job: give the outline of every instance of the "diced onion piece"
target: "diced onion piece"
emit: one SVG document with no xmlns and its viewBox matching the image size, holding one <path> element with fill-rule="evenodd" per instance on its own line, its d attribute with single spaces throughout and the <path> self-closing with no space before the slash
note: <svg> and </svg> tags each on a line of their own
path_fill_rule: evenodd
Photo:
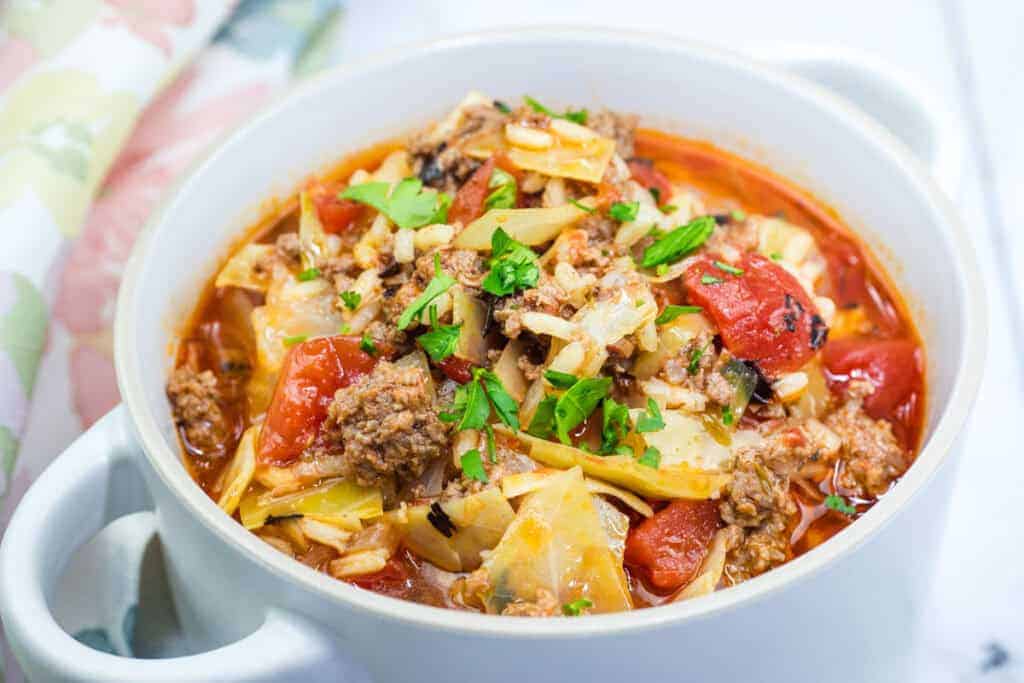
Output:
<svg viewBox="0 0 1024 683">
<path fill-rule="evenodd" d="M 552 119 L 550 123 L 550 130 L 559 137 L 566 141 L 578 144 L 589 142 L 599 137 L 597 133 L 585 126 L 563 119 Z"/>
<path fill-rule="evenodd" d="M 426 379 L 428 391 L 433 399 L 436 390 L 431 374 L 431 370 L 427 356 L 422 349 L 417 348 L 395 361 L 395 366 L 401 368 L 410 367 L 420 369 Z"/>
<path fill-rule="evenodd" d="M 657 350 L 659 338 L 657 327 L 654 320 L 648 320 L 640 329 L 637 335 L 638 345 L 641 351 L 652 351 Z"/>
<path fill-rule="evenodd" d="M 563 178 L 553 177 L 546 184 L 541 200 L 542 206 L 548 208 L 561 206 L 567 204 L 567 195 Z"/>
<path fill-rule="evenodd" d="M 394 184 L 413 174 L 409 161 L 409 154 L 404 150 L 396 150 L 388 155 L 382 162 L 378 168 L 372 175 L 372 180 L 378 182 L 386 182 Z"/>
<path fill-rule="evenodd" d="M 299 201 L 300 205 L 300 218 L 298 234 L 302 267 L 306 269 L 315 267 L 319 258 L 323 257 L 326 252 L 326 233 L 319 218 L 319 214 L 308 192 L 304 191 L 300 195 Z"/>
<path fill-rule="evenodd" d="M 816 357 L 802 368 L 802 372 L 807 376 L 808 384 L 797 401 L 788 407 L 795 417 L 819 417 L 823 415 L 832 400 L 832 395 L 825 377 L 820 360 Z"/>
<path fill-rule="evenodd" d="M 569 178 L 595 184 L 601 182 L 615 156 L 615 140 L 598 136 L 582 142 L 564 140 L 560 137 L 553 138 L 554 145 L 544 149 L 530 149 L 520 146 L 511 145 L 504 134 L 481 133 L 464 144 L 465 154 L 478 159 L 486 159 L 500 152 L 504 152 L 512 163 L 522 170 L 535 172 L 552 177 Z M 623 174 L 616 168 L 616 177 L 629 178 L 628 170 Z"/>
<path fill-rule="evenodd" d="M 392 237 L 388 219 L 382 214 L 378 213 L 368 229 L 354 246 L 352 251 L 354 260 L 359 267 L 366 269 L 376 267 L 381 247 L 389 242 Z"/>
<path fill-rule="evenodd" d="M 713 538 L 706 556 L 695 578 L 671 600 L 676 602 L 693 598 L 714 592 L 720 582 L 724 569 L 728 547 L 728 532 L 725 528 L 717 532 Z"/>
<path fill-rule="evenodd" d="M 591 493 L 607 495 L 616 498 L 635 511 L 646 517 L 653 516 L 654 512 L 652 507 L 645 501 L 635 494 L 623 488 L 608 483 L 598 479 L 588 477 L 584 480 Z"/>
<path fill-rule="evenodd" d="M 543 190 L 546 185 L 548 179 L 544 175 L 534 172 L 528 172 L 524 177 L 520 184 L 520 190 L 525 193 L 530 194 L 534 194 Z"/>
<path fill-rule="evenodd" d="M 706 430 L 702 419 L 674 410 L 662 410 L 662 416 L 666 426 L 662 430 L 644 433 L 641 435 L 646 445 L 656 447 L 661 454 L 661 467 L 685 466 L 699 472 L 715 472 L 725 470 L 732 458 L 732 453 L 728 447 L 722 445 Z M 642 411 L 632 409 L 631 414 L 635 423 Z"/>
<path fill-rule="evenodd" d="M 834 302 L 830 297 L 818 296 L 813 299 L 814 303 L 819 312 L 820 316 L 827 326 L 831 326 L 836 317 L 836 306 Z"/>
<path fill-rule="evenodd" d="M 545 397 L 544 379 L 539 377 L 532 383 L 525 396 L 521 404 L 518 416 L 521 425 L 529 425 L 534 415 L 539 404 Z"/>
<path fill-rule="evenodd" d="M 689 412 L 694 413 L 704 412 L 708 398 L 704 394 L 669 384 L 657 378 L 652 378 L 647 380 L 641 380 L 640 385 L 645 395 L 655 400 L 661 407 L 674 408 L 682 407 Z"/>
<path fill-rule="evenodd" d="M 551 314 L 530 311 L 522 314 L 522 325 L 537 335 L 546 335 L 561 339 L 569 340 L 579 331 L 576 324 Z"/>
<path fill-rule="evenodd" d="M 443 141 L 456 132 L 464 117 L 467 110 L 474 107 L 484 106 L 493 107 L 493 100 L 479 91 L 470 91 L 462 101 L 442 120 L 429 132 L 424 141 L 434 145 Z"/>
<path fill-rule="evenodd" d="M 396 262 L 404 264 L 413 262 L 415 258 L 414 231 L 409 229 L 399 229 L 395 234 L 393 248 L 393 256 Z"/>
<path fill-rule="evenodd" d="M 579 341 L 573 341 L 561 349 L 550 363 L 549 368 L 554 371 L 563 372 L 570 374 L 576 374 L 586 361 L 586 349 L 583 343 Z"/>
<path fill-rule="evenodd" d="M 310 518 L 302 518 L 296 521 L 298 526 L 307 538 L 321 544 L 334 548 L 341 554 L 345 553 L 353 532 Z"/>
<path fill-rule="evenodd" d="M 454 236 L 454 227 L 446 224 L 432 224 L 413 231 L 414 241 L 415 248 L 420 251 L 427 251 L 431 249 L 449 244 Z"/>
<path fill-rule="evenodd" d="M 515 147 L 537 150 L 543 150 L 551 148 L 554 144 L 554 139 L 551 134 L 545 131 L 517 124 L 509 124 L 505 125 L 505 135 L 508 142 Z"/>
<path fill-rule="evenodd" d="M 783 375 L 772 384 L 772 389 L 774 394 L 784 403 L 790 403 L 798 400 L 808 386 L 808 375 L 803 372 L 794 372 Z"/>
<path fill-rule="evenodd" d="M 562 470 L 542 468 L 534 471 L 509 474 L 502 477 L 500 484 L 503 495 L 508 499 L 513 499 L 540 489 L 550 483 L 551 477 Z"/>
<path fill-rule="evenodd" d="M 596 282 L 596 277 L 589 273 L 582 275 L 571 265 L 565 262 L 557 262 L 554 269 L 554 280 L 568 295 L 570 303 L 579 308 L 586 304 L 588 294 Z"/>
<path fill-rule="evenodd" d="M 641 353 L 634 364 L 633 373 L 638 379 L 646 379 L 654 376 L 660 371 L 666 361 L 674 356 L 700 332 L 711 329 L 710 323 L 703 315 L 686 314 L 660 327 L 658 344 L 654 351 Z"/>
<path fill-rule="evenodd" d="M 372 181 L 372 177 L 370 173 L 364 169 L 357 169 L 350 177 L 348 181 L 348 186 L 363 184 Z"/>
<path fill-rule="evenodd" d="M 481 251 L 490 251 L 492 235 L 500 227 L 514 239 L 529 246 L 540 245 L 553 239 L 575 223 L 587 213 L 571 204 L 553 208 L 493 209 L 474 221 L 455 237 L 452 245 L 459 249 L 471 249 Z"/>
<path fill-rule="evenodd" d="M 249 243 L 234 253 L 218 274 L 215 283 L 216 287 L 234 286 L 259 292 L 265 292 L 270 284 L 270 272 L 266 265 L 267 260 L 273 255 L 275 249 L 274 245 Z"/>
<path fill-rule="evenodd" d="M 278 497 L 251 491 L 242 497 L 240 504 L 240 518 L 247 530 L 261 527 L 269 517 L 283 517 L 299 515 L 338 526 L 344 529 L 357 530 L 361 527 L 359 520 L 380 517 L 383 513 L 383 499 L 379 489 L 362 487 L 342 479 L 333 479 L 314 487 Z"/>
<path fill-rule="evenodd" d="M 240 440 L 233 458 L 230 464 L 221 477 L 220 494 L 217 505 L 229 515 L 233 515 L 252 480 L 256 466 L 256 441 L 260 428 L 257 424 L 245 430 Z"/>
<path fill-rule="evenodd" d="M 374 573 L 382 570 L 386 566 L 391 554 L 387 550 L 377 549 L 358 552 L 343 556 L 330 562 L 328 567 L 330 574 L 336 578 L 344 578 Z"/>
<path fill-rule="evenodd" d="M 492 369 L 498 377 L 507 392 L 519 403 L 523 401 L 528 389 L 528 383 L 518 364 L 519 359 L 523 354 L 523 343 L 516 338 L 508 342 Z"/>
<path fill-rule="evenodd" d="M 455 355 L 468 360 L 477 365 L 484 365 L 487 359 L 487 345 L 484 334 L 487 318 L 487 304 L 472 295 L 461 286 L 456 286 L 451 290 L 452 302 L 453 324 L 461 324 Z"/>
<path fill-rule="evenodd" d="M 724 474 L 700 471 L 683 464 L 668 466 L 663 465 L 657 469 L 640 464 L 634 457 L 622 455 L 602 456 L 590 454 L 574 447 L 537 438 L 522 432 L 513 432 L 499 425 L 497 429 L 513 435 L 530 448 L 529 456 L 547 466 L 563 469 L 579 466 L 589 476 L 611 482 L 649 498 L 664 499 L 682 498 L 695 499 L 705 499 L 715 497 L 731 477 Z"/>
<path fill-rule="evenodd" d="M 432 505 L 422 505 L 405 508 L 403 515 L 396 515 L 392 519 L 402 535 L 402 543 L 418 556 L 447 571 L 471 571 L 479 567 L 482 560 L 481 552 L 492 550 L 499 542 L 515 516 L 515 512 L 496 486 L 466 497 L 437 503 L 454 528 L 450 536 L 446 536 L 430 521 L 436 514 Z"/>
</svg>

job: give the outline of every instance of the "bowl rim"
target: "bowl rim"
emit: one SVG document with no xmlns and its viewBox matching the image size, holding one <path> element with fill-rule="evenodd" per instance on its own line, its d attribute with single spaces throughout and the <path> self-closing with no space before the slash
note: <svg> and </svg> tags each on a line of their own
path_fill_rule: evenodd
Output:
<svg viewBox="0 0 1024 683">
<path fill-rule="evenodd" d="M 542 26 L 529 28 L 486 30 L 447 36 L 398 48 L 335 67 L 296 86 L 223 139 L 212 152 L 197 163 L 155 211 L 140 234 L 127 263 L 118 296 L 115 324 L 115 363 L 120 391 L 141 441 L 142 449 L 158 476 L 192 515 L 222 542 L 282 580 L 294 582 L 339 606 L 410 627 L 522 639 L 635 633 L 672 623 L 716 616 L 767 597 L 808 578 L 851 553 L 883 528 L 930 480 L 947 458 L 966 420 L 980 384 L 984 364 L 986 319 L 985 298 L 971 240 L 955 209 L 925 169 L 900 140 L 868 116 L 837 95 L 798 76 L 723 49 L 662 34 L 617 29 Z M 798 558 L 744 583 L 694 600 L 647 609 L 591 616 L 576 620 L 501 617 L 428 606 L 368 592 L 316 571 L 273 549 L 226 515 L 195 484 L 182 465 L 180 452 L 171 451 L 162 436 L 156 417 L 148 410 L 137 356 L 133 353 L 135 293 L 154 233 L 171 225 L 176 206 L 198 189 L 198 178 L 232 145 L 257 133 L 263 122 L 281 113 L 297 99 L 313 96 L 355 76 L 401 69 L 404 63 L 433 54 L 499 44 L 514 46 L 553 40 L 585 48 L 653 49 L 698 61 L 713 62 L 769 83 L 783 95 L 794 97 L 838 120 L 850 133 L 879 148 L 890 163 L 916 187 L 938 218 L 934 224 L 948 224 L 950 245 L 958 294 L 965 303 L 961 337 L 962 354 L 949 398 L 911 468 L 881 501 L 841 534 Z"/>
</svg>

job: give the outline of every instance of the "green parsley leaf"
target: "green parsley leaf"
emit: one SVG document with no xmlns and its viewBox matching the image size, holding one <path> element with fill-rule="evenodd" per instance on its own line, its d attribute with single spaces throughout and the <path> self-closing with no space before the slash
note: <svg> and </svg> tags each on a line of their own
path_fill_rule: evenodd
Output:
<svg viewBox="0 0 1024 683">
<path fill-rule="evenodd" d="M 635 220 L 638 214 L 639 206 L 639 201 L 631 202 L 614 202 L 609 209 L 609 217 L 620 222 L 629 222 Z"/>
<path fill-rule="evenodd" d="M 672 263 L 679 260 L 701 246 L 708 238 L 715 228 L 716 224 L 714 218 L 710 216 L 703 216 L 695 219 L 685 225 L 674 229 L 646 248 L 643 254 L 641 265 L 645 268 L 651 268 L 664 263 Z"/>
<path fill-rule="evenodd" d="M 488 457 L 491 463 L 497 463 L 495 436 L 492 425 L 488 423 L 485 426 L 485 430 L 488 454 Z"/>
<path fill-rule="evenodd" d="M 696 375 L 699 370 L 699 365 L 704 353 L 707 348 L 706 344 L 703 348 L 696 348 L 691 352 L 690 361 L 688 367 L 688 371 L 690 375 Z"/>
<path fill-rule="evenodd" d="M 668 272 L 669 266 L 666 264 L 659 264 L 655 269 L 656 275 L 660 277 L 664 275 Z"/>
<path fill-rule="evenodd" d="M 562 611 L 565 616 L 580 616 L 583 609 L 593 607 L 593 602 L 585 598 L 581 598 L 568 603 L 567 603 L 562 606 Z"/>
<path fill-rule="evenodd" d="M 690 306 L 669 304 L 665 308 L 658 316 L 655 320 L 656 325 L 662 325 L 672 321 L 684 314 L 690 314 L 701 313 L 703 309 L 699 306 Z"/>
<path fill-rule="evenodd" d="M 537 264 L 537 255 L 528 247 L 511 238 L 503 229 L 497 228 L 492 236 L 492 257 L 490 261 L 491 270 L 481 284 L 483 290 L 496 296 L 507 296 L 517 291 L 530 288 L 536 285 L 539 279 L 539 268 Z"/>
<path fill-rule="evenodd" d="M 707 274 L 703 274 L 700 281 L 704 285 L 713 285 L 722 284 L 723 280 L 714 276 Z"/>
<path fill-rule="evenodd" d="M 347 335 L 351 333 L 351 326 L 347 323 L 343 323 L 339 329 L 339 334 L 343 335 Z"/>
<path fill-rule="evenodd" d="M 630 429 L 630 418 L 627 406 L 619 403 L 607 396 L 602 403 L 602 441 L 600 453 L 609 454 L 616 452 L 619 447 L 619 442 L 626 438 Z"/>
<path fill-rule="evenodd" d="M 678 210 L 678 206 L 669 204 L 663 205 L 658 207 L 663 214 L 668 215 L 673 213 Z"/>
<path fill-rule="evenodd" d="M 452 198 L 448 195 L 429 188 L 423 188 L 422 181 L 417 178 L 406 178 L 397 183 L 389 196 L 390 184 L 385 182 L 371 182 L 348 187 L 338 196 L 343 199 L 348 199 L 371 206 L 388 216 L 399 228 L 412 229 L 431 224 L 445 222 Z"/>
<path fill-rule="evenodd" d="M 665 427 L 665 423 L 657 403 L 652 398 L 648 398 L 647 403 L 647 411 L 639 416 L 636 426 L 637 433 L 646 433 L 659 431 Z"/>
<path fill-rule="evenodd" d="M 352 290 L 348 291 L 342 292 L 339 295 L 347 309 L 354 311 L 361 304 L 361 294 Z"/>
<path fill-rule="evenodd" d="M 655 187 L 650 187 L 649 190 L 650 193 L 654 199 L 656 205 L 660 205 L 661 201 L 661 192 L 659 188 Z"/>
<path fill-rule="evenodd" d="M 553 434 L 555 422 L 555 408 L 557 401 L 557 397 L 553 396 L 546 396 L 538 405 L 527 429 L 527 433 L 538 438 L 547 438 Z"/>
<path fill-rule="evenodd" d="M 416 340 L 434 362 L 439 362 L 450 356 L 455 352 L 460 335 L 461 324 L 451 325 L 439 325 L 432 321 L 432 330 L 419 336 Z M 432 320 L 436 320 L 436 306 L 431 306 Z"/>
<path fill-rule="evenodd" d="M 303 342 L 308 338 L 307 335 L 296 335 L 292 336 L 286 337 L 282 340 L 286 347 L 290 347 L 299 344 Z"/>
<path fill-rule="evenodd" d="M 486 210 L 493 209 L 506 209 L 515 207 L 517 196 L 517 184 L 514 176 L 499 168 L 494 168 L 487 187 L 493 190 L 486 199 L 484 207 Z"/>
<path fill-rule="evenodd" d="M 654 469 L 658 469 L 660 465 L 661 454 L 659 450 L 653 446 L 647 448 L 642 455 L 638 458 L 638 462 L 642 465 L 650 467 Z"/>
<path fill-rule="evenodd" d="M 530 96 L 524 96 L 524 101 L 535 111 L 546 115 L 553 118 L 560 118 L 568 120 L 581 125 L 585 125 L 588 117 L 588 113 L 586 109 L 575 111 L 569 110 L 564 114 L 558 114 L 540 103 Z"/>
<path fill-rule="evenodd" d="M 612 384 L 612 378 L 598 377 L 580 379 L 559 398 L 555 407 L 555 418 L 556 432 L 559 440 L 566 444 L 570 444 L 569 432 L 587 418 L 608 393 Z"/>
<path fill-rule="evenodd" d="M 715 260 L 712 264 L 718 269 L 735 276 L 741 276 L 744 274 L 744 270 L 721 261 Z"/>
<path fill-rule="evenodd" d="M 378 351 L 376 345 L 366 332 L 364 333 L 359 344 L 359 348 L 366 353 L 372 356 L 376 355 Z"/>
<path fill-rule="evenodd" d="M 634 449 L 630 446 L 623 444 L 621 444 L 616 446 L 613 453 L 619 455 L 623 455 L 634 456 Z"/>
<path fill-rule="evenodd" d="M 482 429 L 490 416 L 491 410 L 481 382 L 474 380 L 459 387 L 456 392 L 453 403 L 449 411 L 439 413 L 439 420 L 446 422 L 457 422 L 456 430 L 461 431 L 468 429 Z"/>
<path fill-rule="evenodd" d="M 434 258 L 435 274 L 422 293 L 403 311 L 398 320 L 398 329 L 405 330 L 416 317 L 435 299 L 453 286 L 457 281 L 441 270 L 439 254 L 435 253 Z"/>
<path fill-rule="evenodd" d="M 780 261 L 783 257 L 782 253 L 778 252 L 773 252 L 770 254 L 770 258 L 775 261 Z"/>
<path fill-rule="evenodd" d="M 478 449 L 472 449 L 461 455 L 460 461 L 461 468 L 464 475 L 470 479 L 486 483 L 490 482 L 482 463 L 481 455 Z"/>
<path fill-rule="evenodd" d="M 722 407 L 722 421 L 725 426 L 731 426 L 734 421 L 734 415 L 731 406 L 726 405 Z"/>
<path fill-rule="evenodd" d="M 492 403 L 499 418 L 503 423 L 516 430 L 520 428 L 518 417 L 518 404 L 506 391 L 497 375 L 493 371 L 479 368 L 474 371 L 474 378 L 481 381 L 485 390 L 487 397 Z"/>
<path fill-rule="evenodd" d="M 494 100 L 493 104 L 496 109 L 504 114 L 508 114 L 512 112 L 512 108 L 502 101 L 498 100 Z"/>
<path fill-rule="evenodd" d="M 847 516 L 851 516 L 857 513 L 856 506 L 849 504 L 842 496 L 831 494 L 826 497 L 824 503 L 826 508 L 837 511 Z"/>
<path fill-rule="evenodd" d="M 746 214 L 741 210 L 736 209 L 736 210 L 731 211 L 730 216 L 736 221 L 744 221 L 746 218 Z"/>
<path fill-rule="evenodd" d="M 298 280 L 304 282 L 313 280 L 321 276 L 321 271 L 317 268 L 313 267 L 302 271 L 297 276 Z"/>
<path fill-rule="evenodd" d="M 596 212 L 596 208 L 590 207 L 581 203 L 581 202 L 575 199 L 570 199 L 568 202 L 575 206 L 579 209 L 587 213 L 593 214 L 592 213 Z"/>
<path fill-rule="evenodd" d="M 566 373 L 554 370 L 546 370 L 543 377 L 553 386 L 559 389 L 567 389 L 574 385 L 579 380 L 576 376 Z"/>
</svg>

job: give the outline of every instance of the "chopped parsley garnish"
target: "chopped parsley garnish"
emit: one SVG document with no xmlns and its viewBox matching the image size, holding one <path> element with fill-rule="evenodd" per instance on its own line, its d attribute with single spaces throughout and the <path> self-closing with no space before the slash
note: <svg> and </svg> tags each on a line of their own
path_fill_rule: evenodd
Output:
<svg viewBox="0 0 1024 683">
<path fill-rule="evenodd" d="M 397 325 L 399 330 L 405 330 L 414 319 L 422 313 L 435 299 L 453 286 L 456 282 L 454 278 L 448 275 L 441 270 L 439 254 L 435 253 L 434 258 L 435 274 L 424 290 L 400 315 Z"/>
<path fill-rule="evenodd" d="M 293 336 L 290 336 L 283 339 L 284 346 L 290 347 L 303 342 L 307 340 L 307 335 L 297 335 Z"/>
<path fill-rule="evenodd" d="M 312 267 L 307 269 L 300 272 L 297 277 L 299 281 L 305 282 L 313 280 L 321 276 L 321 272 L 318 268 Z"/>
<path fill-rule="evenodd" d="M 481 455 L 478 449 L 471 449 L 462 455 L 460 459 L 461 468 L 464 475 L 470 479 L 485 483 L 489 482 L 487 474 L 483 466 Z"/>
<path fill-rule="evenodd" d="M 416 340 L 433 361 L 439 362 L 452 355 L 455 351 L 459 340 L 461 324 L 447 325 L 440 325 L 438 321 L 437 309 L 436 305 L 431 305 L 429 310 L 431 319 L 432 330 L 420 336 Z"/>
<path fill-rule="evenodd" d="M 485 210 L 515 208 L 517 195 L 517 184 L 515 178 L 510 174 L 499 168 L 494 168 L 487 187 L 493 191 L 486 198 L 484 206 Z"/>
<path fill-rule="evenodd" d="M 577 377 L 571 374 L 553 370 L 546 370 L 543 377 L 553 386 L 560 389 L 567 389 L 571 387 L 578 381 Z"/>
<path fill-rule="evenodd" d="M 347 187 L 338 197 L 348 199 L 371 206 L 384 214 L 401 228 L 413 229 L 436 223 L 445 223 L 452 199 L 450 195 L 430 188 L 424 188 L 421 180 L 417 178 L 405 178 L 395 185 L 394 189 L 388 194 L 391 187 L 391 183 L 375 181 Z"/>
<path fill-rule="evenodd" d="M 720 284 L 724 281 L 717 277 L 707 274 L 703 274 L 700 281 L 704 285 L 715 285 Z"/>
<path fill-rule="evenodd" d="M 339 329 L 339 334 L 343 335 L 347 335 L 351 333 L 351 326 L 347 323 L 343 323 Z"/>
<path fill-rule="evenodd" d="M 640 415 L 637 421 L 636 428 L 637 433 L 646 433 L 659 431 L 665 427 L 665 423 L 658 405 L 652 398 L 648 398 L 647 403 L 647 411 Z"/>
<path fill-rule="evenodd" d="M 614 202 L 609 209 L 609 217 L 620 222 L 627 222 L 634 221 L 638 215 L 639 207 L 639 201 L 631 202 Z"/>
<path fill-rule="evenodd" d="M 579 201 L 575 199 L 569 199 L 569 203 L 570 203 L 579 209 L 587 213 L 594 213 L 596 210 L 596 208 L 590 207 L 583 204 Z"/>
<path fill-rule="evenodd" d="M 361 294 L 357 292 L 349 290 L 350 291 L 341 292 L 339 296 L 343 302 L 346 308 L 353 311 L 358 308 L 361 302 Z"/>
<path fill-rule="evenodd" d="M 699 306 L 676 305 L 668 304 L 655 320 L 656 325 L 662 325 L 672 321 L 684 314 L 688 314 L 701 313 L 703 309 Z"/>
<path fill-rule="evenodd" d="M 589 417 L 609 391 L 612 385 L 612 379 L 603 377 L 580 379 L 558 399 L 554 409 L 555 427 L 556 433 L 561 443 L 570 444 L 569 432 Z"/>
<path fill-rule="evenodd" d="M 775 261 L 780 261 L 783 257 L 782 253 L 776 251 L 770 254 L 770 258 Z"/>
<path fill-rule="evenodd" d="M 492 256 L 490 260 L 491 270 L 481 284 L 483 290 L 496 296 L 506 296 L 521 290 L 531 288 L 537 284 L 540 272 L 537 263 L 537 255 L 528 247 L 515 240 L 502 229 L 498 227 L 492 236 Z"/>
<path fill-rule="evenodd" d="M 517 414 L 518 406 L 504 388 L 499 379 L 492 371 L 476 367 L 473 372 L 473 380 L 457 389 L 451 409 L 438 415 L 440 420 L 447 422 L 457 422 L 456 429 L 460 431 L 470 429 L 484 429 L 490 416 L 492 405 L 496 414 L 503 423 L 516 430 L 520 427 Z"/>
<path fill-rule="evenodd" d="M 364 332 L 359 344 L 359 348 L 366 353 L 374 357 L 377 354 L 378 350 L 375 344 L 368 334 Z"/>
<path fill-rule="evenodd" d="M 594 607 L 591 600 L 585 598 L 581 598 L 565 604 L 562 607 L 563 614 L 566 616 L 580 616 L 583 609 Z"/>
<path fill-rule="evenodd" d="M 556 396 L 546 396 L 538 405 L 527 429 L 527 433 L 539 438 L 546 438 L 550 436 L 554 433 L 555 425 L 555 406 L 558 400 Z"/>
<path fill-rule="evenodd" d="M 831 494 L 825 497 L 824 504 L 826 508 L 836 511 L 848 516 L 851 516 L 857 513 L 856 507 L 850 504 L 840 495 Z"/>
<path fill-rule="evenodd" d="M 668 204 L 657 207 L 663 214 L 668 215 L 673 213 L 678 210 L 678 206 L 669 204 Z"/>
<path fill-rule="evenodd" d="M 586 125 L 588 114 L 586 108 L 578 111 L 567 110 L 565 114 L 558 114 L 540 103 L 530 96 L 524 96 L 524 101 L 536 112 L 544 114 L 552 118 L 562 118 L 581 125 Z"/>
<path fill-rule="evenodd" d="M 656 204 L 661 204 L 661 192 L 659 188 L 655 187 L 650 187 L 649 191 L 653 198 Z"/>
<path fill-rule="evenodd" d="M 621 441 L 628 435 L 631 426 L 629 412 L 627 406 L 618 402 L 607 396 L 602 403 L 602 440 L 600 452 L 605 455 L 618 452 Z M 626 447 L 630 452 L 632 450 Z"/>
<path fill-rule="evenodd" d="M 706 241 L 713 231 L 716 225 L 714 218 L 710 216 L 703 216 L 697 218 L 685 225 L 676 228 L 658 239 L 644 250 L 641 265 L 645 268 L 652 268 L 661 264 L 672 263 L 679 260 L 698 248 Z"/>
<path fill-rule="evenodd" d="M 696 348 L 691 352 L 690 361 L 688 367 L 688 371 L 690 375 L 696 375 L 699 370 L 701 360 L 707 348 L 706 344 L 703 348 Z"/>
<path fill-rule="evenodd" d="M 485 426 L 486 441 L 488 453 L 488 457 L 491 463 L 497 463 L 495 436 L 493 428 L 488 422 Z"/>
<path fill-rule="evenodd" d="M 734 421 L 734 415 L 731 406 L 726 405 L 722 407 L 722 421 L 725 426 L 731 426 Z"/>
<path fill-rule="evenodd" d="M 714 260 L 713 264 L 717 269 L 735 276 L 741 276 L 744 274 L 744 270 L 718 260 Z"/>
<path fill-rule="evenodd" d="M 512 108 L 502 101 L 498 100 L 494 100 L 493 104 L 496 109 L 504 114 L 508 114 L 512 112 Z"/>
<path fill-rule="evenodd" d="M 655 469 L 659 468 L 661 456 L 660 451 L 652 446 L 646 449 L 642 455 L 638 458 L 638 462 L 642 465 Z"/>
<path fill-rule="evenodd" d="M 736 221 L 744 221 L 746 218 L 746 214 L 741 210 L 735 209 L 730 212 L 731 217 Z"/>
<path fill-rule="evenodd" d="M 669 266 L 666 264 L 660 264 L 655 268 L 656 275 L 660 277 L 664 275 L 668 272 Z"/>
</svg>

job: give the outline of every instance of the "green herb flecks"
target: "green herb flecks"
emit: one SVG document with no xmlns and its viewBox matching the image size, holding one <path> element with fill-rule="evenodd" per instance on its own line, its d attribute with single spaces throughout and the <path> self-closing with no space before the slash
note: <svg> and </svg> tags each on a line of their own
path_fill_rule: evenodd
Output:
<svg viewBox="0 0 1024 683">
<path fill-rule="evenodd" d="M 655 320 L 655 324 L 662 325 L 668 323 L 685 314 L 692 314 L 701 313 L 703 309 L 699 306 L 693 306 L 668 304 L 665 308 L 658 316 Z"/>
<path fill-rule="evenodd" d="M 521 290 L 533 287 L 537 284 L 540 272 L 537 263 L 537 255 L 528 247 L 511 238 L 503 229 L 497 228 L 492 237 L 492 256 L 490 260 L 490 271 L 481 284 L 483 290 L 496 296 L 506 296 Z"/>
<path fill-rule="evenodd" d="M 648 398 L 647 403 L 647 411 L 640 415 L 637 421 L 636 430 L 639 433 L 646 433 L 659 431 L 665 427 L 665 423 L 658 405 L 652 398 Z"/>
<path fill-rule="evenodd" d="M 481 455 L 478 449 L 472 449 L 463 454 L 460 458 L 461 469 L 463 473 L 467 478 L 484 483 L 490 482 L 482 462 Z"/>
<path fill-rule="evenodd" d="M 450 195 L 430 188 L 423 188 L 422 181 L 417 178 L 406 178 L 397 183 L 392 191 L 390 183 L 375 181 L 347 187 L 338 197 L 348 199 L 371 206 L 384 214 L 400 228 L 413 229 L 436 223 L 445 223 L 452 199 Z"/>
<path fill-rule="evenodd" d="M 439 255 L 435 253 L 434 258 L 435 274 L 424 290 L 401 314 L 397 323 L 398 329 L 405 330 L 415 318 L 419 316 L 435 299 L 453 286 L 457 282 L 454 278 L 448 275 L 441 270 Z"/>
<path fill-rule="evenodd" d="M 676 262 L 698 248 L 706 241 L 713 231 L 716 225 L 714 218 L 710 216 L 701 216 L 683 226 L 676 228 L 658 239 L 645 249 L 641 262 L 643 268 L 652 268 L 658 265 Z"/>
<path fill-rule="evenodd" d="M 588 113 L 586 109 L 575 111 L 567 110 L 565 114 L 559 114 L 545 106 L 530 96 L 524 96 L 524 101 L 535 111 L 546 115 L 552 118 L 562 118 L 581 125 L 585 125 L 588 117 Z"/>
</svg>

